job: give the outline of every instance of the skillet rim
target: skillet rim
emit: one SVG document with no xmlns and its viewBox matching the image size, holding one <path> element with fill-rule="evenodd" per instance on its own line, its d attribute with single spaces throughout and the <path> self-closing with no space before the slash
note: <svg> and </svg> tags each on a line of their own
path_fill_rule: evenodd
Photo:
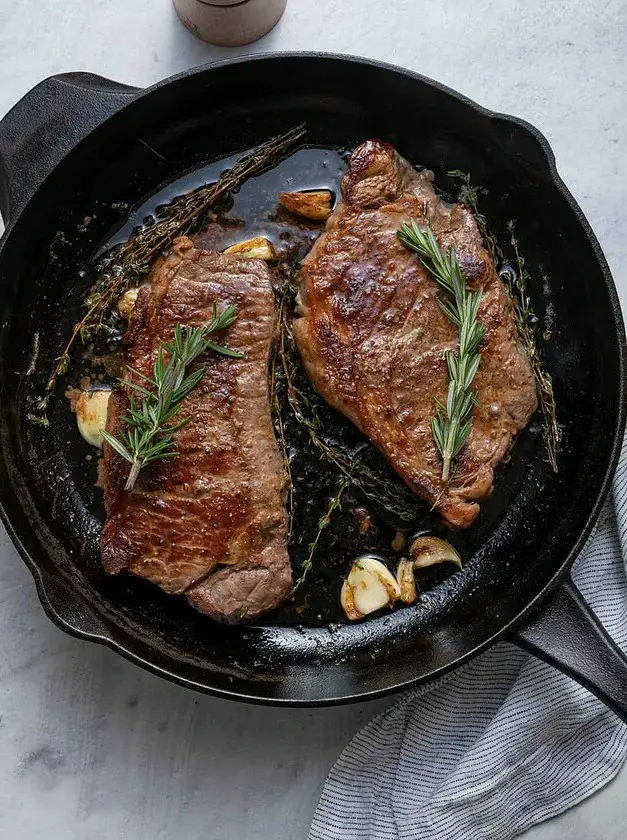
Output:
<svg viewBox="0 0 627 840">
<path fill-rule="evenodd" d="M 611 450 L 602 485 L 582 530 L 563 563 L 554 572 L 546 585 L 509 621 L 497 631 L 470 650 L 428 675 L 419 676 L 382 688 L 339 696 L 315 698 L 276 697 L 207 685 L 175 673 L 143 657 L 143 650 L 149 653 L 157 650 L 128 632 L 116 629 L 142 649 L 140 653 L 132 651 L 116 638 L 105 633 L 111 628 L 107 618 L 92 602 L 87 602 L 64 582 L 50 578 L 31 554 L 13 526 L 0 497 L 0 517 L 11 540 L 33 576 L 38 597 L 46 614 L 60 629 L 72 636 L 104 645 L 145 670 L 182 686 L 217 697 L 261 705 L 307 707 L 333 706 L 372 700 L 420 686 L 433 686 L 450 672 L 468 662 L 500 640 L 505 640 L 547 601 L 560 584 L 592 531 L 609 492 L 620 454 L 627 417 L 627 402 L 623 398 L 619 403 Z M 198 76 L 221 67 L 257 62 L 300 59 L 330 61 L 371 67 L 407 77 L 428 86 L 477 112 L 489 121 L 512 125 L 533 138 L 541 149 L 550 181 L 568 204 L 588 241 L 601 272 L 614 319 L 615 336 L 618 344 L 619 391 L 626 394 L 627 342 L 620 300 L 607 262 L 593 229 L 557 171 L 555 156 L 547 139 L 534 125 L 523 119 L 488 109 L 450 87 L 414 71 L 389 63 L 357 56 L 315 51 L 281 51 L 232 57 L 194 67 L 164 79 L 130 96 L 129 101 L 115 112 L 113 118 L 146 96 L 179 80 Z M 40 183 L 17 217 L 9 220 L 0 242 L 0 260 L 5 246 L 24 209 L 38 196 Z M 61 615 L 51 594 L 55 588 L 70 596 L 69 615 Z M 87 612 L 87 621 L 96 629 L 86 629 L 70 623 L 78 606 Z M 106 122 L 110 116 L 92 129 L 59 160 L 52 171 Z M 81 74 L 67 73 L 55 77 L 73 85 L 72 76 Z"/>
</svg>

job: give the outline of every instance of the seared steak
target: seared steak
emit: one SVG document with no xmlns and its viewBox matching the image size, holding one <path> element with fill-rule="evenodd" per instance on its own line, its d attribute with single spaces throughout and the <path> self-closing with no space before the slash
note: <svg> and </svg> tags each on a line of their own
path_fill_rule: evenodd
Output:
<svg viewBox="0 0 627 840">
<path fill-rule="evenodd" d="M 417 172 L 387 144 L 373 139 L 359 146 L 352 154 L 342 185 L 343 199 L 303 264 L 299 314 L 293 329 L 307 372 L 321 395 L 356 424 L 373 441 L 412 490 L 436 506 L 446 521 L 456 527 L 469 527 L 479 512 L 478 502 L 492 490 L 494 467 L 509 450 L 514 435 L 526 425 L 537 404 L 531 365 L 518 342 L 510 299 L 487 253 L 470 210 L 462 204 L 446 205 L 435 195 L 431 171 Z M 442 247 L 454 246 L 470 287 L 483 292 L 478 318 L 487 328 L 476 384 L 480 403 L 474 410 L 474 423 L 469 441 L 458 459 L 450 485 L 444 486 L 441 479 L 441 461 L 433 443 L 430 425 L 436 398 L 445 402 L 448 385 L 445 350 L 456 347 L 457 331 L 438 306 L 439 288 L 422 266 L 419 258 L 400 243 L 396 233 L 402 222 L 414 218 L 423 226 L 429 221 Z"/>
<path fill-rule="evenodd" d="M 238 317 L 223 339 L 246 356 L 240 361 L 210 353 L 198 362 L 206 368 L 203 379 L 184 401 L 180 416 L 191 421 L 175 434 L 178 456 L 146 466 L 131 494 L 123 491 L 129 465 L 106 444 L 104 448 L 106 521 L 101 546 L 103 566 L 111 574 L 127 571 L 156 583 L 169 593 L 184 593 L 199 610 L 213 616 L 233 620 L 256 616 L 275 608 L 290 593 L 292 582 L 287 547 L 287 520 L 283 497 L 286 480 L 273 432 L 268 394 L 267 365 L 274 324 L 273 298 L 268 269 L 264 263 L 195 249 L 189 238 L 176 239 L 173 255 L 154 268 L 148 284 L 141 289 L 124 340 L 126 366 L 149 375 L 160 343 L 171 340 L 177 323 L 198 327 L 210 319 L 214 302 L 220 308 L 237 303 Z M 107 430 L 116 435 L 129 398 L 126 390 L 119 390 L 109 400 Z"/>
</svg>

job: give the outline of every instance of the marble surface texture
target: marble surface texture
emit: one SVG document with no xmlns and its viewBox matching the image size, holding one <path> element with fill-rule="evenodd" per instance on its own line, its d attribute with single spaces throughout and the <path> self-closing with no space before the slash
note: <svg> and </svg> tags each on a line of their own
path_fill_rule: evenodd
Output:
<svg viewBox="0 0 627 840">
<path fill-rule="evenodd" d="M 204 837 L 210 840 L 304 840 L 326 772 L 354 731 L 390 701 L 328 710 L 280 710 L 242 706 L 188 692 L 140 671 L 108 650 L 67 637 L 49 622 L 39 605 L 32 579 L 0 528 L 0 837 L 33 840 L 137 840 Z M 0 115 L 42 78 L 61 71 L 86 70 L 140 87 L 194 65 L 237 53 L 295 49 L 315 49 L 359 54 L 404 65 L 443 82 L 492 109 L 518 115 L 538 125 L 553 145 L 561 173 L 585 211 L 603 246 L 625 304 L 627 300 L 627 239 L 623 215 L 627 178 L 627 6 L 623 0 L 524 0 L 447 0 L 289 0 L 286 16 L 268 36 L 250 47 L 234 50 L 214 48 L 195 40 L 179 23 L 168 0 L 0 0 Z M 528 833 L 529 840 L 620 840 L 627 832 L 627 768 L 615 782 L 572 811 Z"/>
</svg>

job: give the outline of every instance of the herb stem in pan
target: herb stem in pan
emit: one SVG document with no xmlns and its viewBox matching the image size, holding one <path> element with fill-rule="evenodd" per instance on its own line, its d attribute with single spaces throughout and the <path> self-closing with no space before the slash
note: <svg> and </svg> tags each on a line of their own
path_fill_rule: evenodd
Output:
<svg viewBox="0 0 627 840">
<path fill-rule="evenodd" d="M 483 191 L 480 187 L 473 185 L 469 174 L 456 169 L 446 172 L 449 177 L 461 183 L 458 200 L 469 207 L 482 237 L 484 246 L 489 253 L 495 268 L 503 262 L 503 253 L 495 237 L 488 228 L 486 217 L 479 211 L 479 193 Z"/>
<path fill-rule="evenodd" d="M 343 475 L 335 492 L 329 501 L 326 511 L 318 520 L 316 534 L 313 540 L 308 547 L 308 553 L 307 557 L 303 563 L 301 574 L 295 585 L 295 590 L 302 584 L 313 565 L 313 559 L 323 532 L 330 524 L 334 511 L 341 508 L 341 500 L 344 492 L 351 482 L 350 476 Z"/>
<path fill-rule="evenodd" d="M 289 447 L 285 433 L 285 425 L 283 419 L 278 379 L 281 372 L 281 360 L 284 356 L 286 351 L 285 344 L 286 334 L 289 329 L 288 320 L 288 295 L 295 293 L 295 275 L 300 263 L 293 256 L 282 260 L 277 267 L 279 277 L 284 278 L 279 289 L 276 305 L 276 335 L 272 352 L 269 375 L 269 385 L 272 417 L 280 448 L 284 467 L 288 481 L 287 495 L 289 530 L 289 537 L 292 533 L 294 514 L 294 494 L 291 470 Z"/>
<path fill-rule="evenodd" d="M 422 231 L 414 219 L 410 224 L 403 223 L 397 235 L 404 245 L 418 254 L 422 263 L 438 285 L 447 295 L 447 299 L 440 302 L 440 308 L 446 316 L 457 328 L 459 336 L 459 347 L 457 351 L 447 350 L 445 356 L 449 377 L 449 385 L 446 404 L 437 402 L 437 411 L 431 422 L 433 440 L 442 459 L 442 481 L 448 483 L 453 462 L 467 441 L 472 428 L 472 413 L 478 399 L 472 385 L 481 361 L 480 346 L 485 336 L 485 326 L 476 319 L 482 295 L 481 291 L 472 292 L 468 290 L 464 275 L 452 244 L 447 253 L 443 251 L 429 225 Z"/>
<path fill-rule="evenodd" d="M 527 288 L 528 273 L 525 267 L 525 261 L 520 253 L 515 233 L 515 221 L 509 221 L 508 226 L 517 266 L 517 277 L 513 278 L 509 284 L 519 338 L 524 347 L 531 364 L 543 423 L 543 428 L 548 460 L 554 472 L 558 473 L 557 456 L 562 438 L 562 428 L 558 422 L 552 377 L 544 370 L 537 346 L 532 324 L 533 314 Z"/>
<path fill-rule="evenodd" d="M 213 318 L 206 326 L 196 328 L 176 325 L 172 343 L 162 343 L 158 350 L 151 378 L 131 369 L 141 383 L 127 381 L 123 382 L 132 392 L 127 414 L 122 420 L 126 428 L 118 438 L 103 430 L 102 437 L 116 452 L 130 463 L 131 467 L 124 489 L 128 492 L 132 490 L 142 468 L 151 462 L 177 456 L 173 438 L 174 433 L 188 423 L 190 418 L 176 421 L 183 400 L 199 383 L 205 373 L 201 367 L 186 377 L 187 367 L 201 355 L 210 349 L 222 355 L 234 358 L 243 358 L 242 354 L 227 347 L 214 342 L 210 337 L 231 325 L 236 318 L 236 306 L 227 306 L 220 314 L 214 304 Z"/>
<path fill-rule="evenodd" d="M 167 251 L 175 237 L 197 231 L 212 208 L 218 200 L 237 191 L 248 178 L 258 174 L 281 159 L 306 133 L 305 124 L 300 124 L 287 132 L 265 142 L 236 162 L 232 168 L 225 171 L 215 183 L 203 187 L 175 200 L 162 211 L 163 218 L 155 224 L 142 229 L 104 259 L 100 267 L 98 278 L 87 294 L 84 303 L 87 311 L 76 324 L 48 382 L 48 390 L 55 387 L 56 379 L 67 371 L 72 347 L 78 337 L 85 341 L 90 340 L 102 330 L 106 317 L 121 295 L 129 286 L 148 272 L 154 259 Z"/>
</svg>

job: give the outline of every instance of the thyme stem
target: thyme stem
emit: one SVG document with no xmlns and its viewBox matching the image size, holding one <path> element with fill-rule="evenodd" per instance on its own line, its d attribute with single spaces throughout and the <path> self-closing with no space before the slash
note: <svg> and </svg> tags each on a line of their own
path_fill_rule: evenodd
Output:
<svg viewBox="0 0 627 840">
<path fill-rule="evenodd" d="M 287 301 L 288 295 L 293 289 L 295 271 L 298 263 L 292 259 L 291 263 L 284 261 L 279 264 L 278 268 L 279 276 L 285 273 L 286 276 L 280 287 L 276 307 L 276 335 L 272 351 L 269 380 L 272 416 L 280 447 L 284 467 L 288 481 L 288 519 L 289 525 L 288 536 L 291 537 L 294 517 L 294 493 L 288 445 L 285 434 L 285 427 L 281 407 L 278 384 L 279 365 L 286 352 L 285 343 L 286 332 L 289 328 L 288 323 Z"/>
<path fill-rule="evenodd" d="M 542 419 L 544 437 L 548 460 L 553 471 L 558 472 L 557 456 L 561 446 L 563 430 L 557 419 L 557 411 L 551 375 L 544 370 L 532 325 L 533 314 L 527 288 L 528 273 L 526 269 L 524 257 L 521 255 L 515 233 L 515 222 L 512 220 L 507 223 L 517 267 L 517 276 L 509 281 L 509 286 L 519 338 L 526 351 L 532 368 Z"/>
<path fill-rule="evenodd" d="M 308 555 L 306 559 L 303 563 L 301 574 L 295 585 L 296 590 L 304 581 L 307 574 L 311 569 L 313 565 L 313 558 L 317 549 L 322 533 L 330 524 L 334 511 L 341 508 L 341 499 L 344 492 L 351 482 L 350 476 L 343 475 L 335 492 L 330 499 L 327 508 L 325 512 L 318 521 L 316 534 L 314 540 L 308 545 Z"/>
</svg>

